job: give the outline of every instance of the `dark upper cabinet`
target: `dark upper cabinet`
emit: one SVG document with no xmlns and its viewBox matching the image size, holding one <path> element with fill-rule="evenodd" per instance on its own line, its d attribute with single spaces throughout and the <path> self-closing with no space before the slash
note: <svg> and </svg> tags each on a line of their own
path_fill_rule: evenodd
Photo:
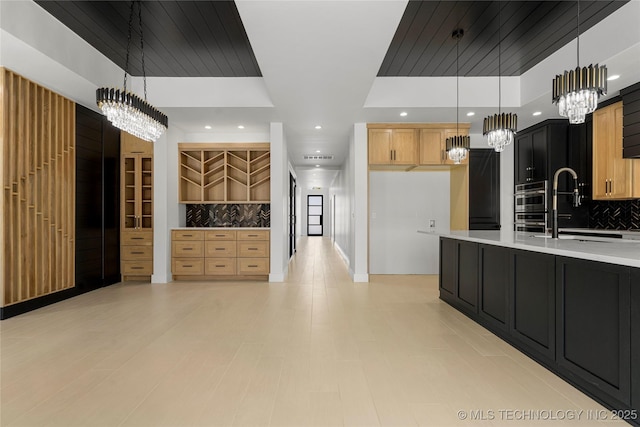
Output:
<svg viewBox="0 0 640 427">
<path fill-rule="evenodd" d="M 562 119 L 551 119 L 532 126 L 518 133 L 515 140 L 514 155 L 514 184 L 521 184 L 540 181 L 548 181 L 547 205 L 551 209 L 553 177 L 557 170 L 564 167 L 571 167 L 577 173 L 580 190 L 585 200 L 590 198 L 591 166 L 591 114 L 584 125 L 569 125 L 568 120 Z M 572 195 L 559 194 L 558 199 L 559 227 L 588 227 L 588 208 L 585 203 L 579 208 L 572 207 Z M 568 173 L 564 173 L 559 176 L 558 189 L 560 193 L 571 193 L 575 185 L 572 178 Z M 549 227 L 552 219 L 549 215 Z"/>
<path fill-rule="evenodd" d="M 500 159 L 499 154 L 492 149 L 470 149 L 469 155 L 469 229 L 474 230 L 495 230 L 500 229 Z"/>
<path fill-rule="evenodd" d="M 640 158 L 640 82 L 633 85 L 620 91 L 623 103 L 623 158 Z"/>
<path fill-rule="evenodd" d="M 554 173 L 557 169 L 568 165 L 569 154 L 568 133 L 568 120 L 554 120 L 545 121 L 519 132 L 515 139 L 515 184 L 521 184 L 552 179 Z"/>
</svg>

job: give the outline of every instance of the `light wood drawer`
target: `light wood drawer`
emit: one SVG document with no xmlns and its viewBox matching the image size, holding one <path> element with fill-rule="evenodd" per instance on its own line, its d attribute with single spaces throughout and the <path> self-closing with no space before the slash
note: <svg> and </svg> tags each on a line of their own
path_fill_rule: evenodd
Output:
<svg viewBox="0 0 640 427">
<path fill-rule="evenodd" d="M 153 246 L 122 246 L 122 251 L 121 256 L 123 260 L 152 260 L 153 252 Z"/>
<path fill-rule="evenodd" d="M 194 259 L 174 258 L 172 264 L 172 275 L 204 275 L 204 262 L 202 258 L 198 259 Z"/>
<path fill-rule="evenodd" d="M 205 241 L 205 257 L 236 257 L 236 248 L 237 246 L 235 241 Z"/>
<path fill-rule="evenodd" d="M 178 240 L 191 241 L 200 241 L 204 240 L 204 236 L 205 232 L 202 230 L 172 230 L 172 241 Z"/>
<path fill-rule="evenodd" d="M 269 241 L 238 241 L 238 246 L 237 257 L 269 257 Z"/>
<path fill-rule="evenodd" d="M 122 274 L 131 276 L 134 275 L 151 275 L 153 269 L 152 265 L 152 261 L 122 261 Z"/>
<path fill-rule="evenodd" d="M 237 258 L 237 275 L 262 275 L 269 274 L 269 258 Z"/>
<path fill-rule="evenodd" d="M 149 231 L 123 231 L 121 235 L 121 245 L 125 246 L 128 245 L 152 245 L 153 239 L 153 233 L 150 229 Z"/>
<path fill-rule="evenodd" d="M 237 240 L 269 240 L 269 230 L 238 230 L 237 233 Z"/>
<path fill-rule="evenodd" d="M 217 241 L 221 240 L 226 241 L 236 241 L 236 230 L 206 230 L 205 233 L 205 240 L 209 241 L 213 240 Z"/>
<path fill-rule="evenodd" d="M 209 258 L 205 260 L 205 275 L 236 275 L 236 258 Z"/>
<path fill-rule="evenodd" d="M 194 257 L 199 258 L 203 257 L 204 251 L 203 252 L 204 241 L 172 241 L 172 257 Z"/>
</svg>

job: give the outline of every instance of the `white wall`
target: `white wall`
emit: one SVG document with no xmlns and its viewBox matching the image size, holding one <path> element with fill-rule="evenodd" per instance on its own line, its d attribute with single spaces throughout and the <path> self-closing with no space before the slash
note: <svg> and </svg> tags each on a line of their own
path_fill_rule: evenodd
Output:
<svg viewBox="0 0 640 427">
<path fill-rule="evenodd" d="M 271 123 L 270 127 L 271 155 L 271 226 L 270 261 L 271 265 L 269 278 L 269 282 L 283 282 L 288 270 L 288 215 L 289 173 L 289 161 L 282 123 Z"/>
<path fill-rule="evenodd" d="M 367 154 L 367 132 L 366 123 L 356 123 L 350 136 L 347 154 L 347 159 L 331 185 L 328 197 L 336 197 L 335 232 L 336 238 L 335 243 L 336 247 L 347 263 L 350 275 L 354 282 L 368 282 L 368 181 Z"/>
<path fill-rule="evenodd" d="M 370 250 L 369 274 L 438 274 L 439 267 L 438 263 L 439 249 L 438 239 L 418 233 L 416 231 L 429 229 L 429 220 L 435 220 L 437 229 L 449 229 L 450 207 L 450 174 L 448 170 L 430 172 L 370 172 L 369 180 L 370 226 L 369 236 Z"/>
<path fill-rule="evenodd" d="M 314 190 L 310 189 L 302 189 L 301 206 L 301 216 L 300 218 L 301 228 L 303 235 L 307 235 L 307 219 L 308 221 L 307 212 L 307 196 L 312 195 L 323 195 L 323 236 L 329 236 L 330 234 L 331 221 L 330 208 L 330 200 L 329 189 Z"/>
</svg>

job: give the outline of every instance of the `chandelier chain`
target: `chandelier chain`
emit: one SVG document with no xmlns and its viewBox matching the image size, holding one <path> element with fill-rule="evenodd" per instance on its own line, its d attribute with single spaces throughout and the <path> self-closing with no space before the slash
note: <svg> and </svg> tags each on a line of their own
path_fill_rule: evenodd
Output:
<svg viewBox="0 0 640 427">
<path fill-rule="evenodd" d="M 144 94 L 144 100 L 147 101 L 147 85 L 146 78 L 145 61 L 144 50 L 143 39 L 144 41 L 143 32 L 143 27 L 141 13 L 142 8 L 142 4 L 140 0 L 137 0 L 138 6 L 139 25 L 140 29 L 140 40 L 141 52 L 142 72 L 143 76 Z"/>
<path fill-rule="evenodd" d="M 132 0 L 130 7 L 129 19 L 128 26 L 128 34 L 127 43 L 126 58 L 124 78 L 124 85 L 123 85 L 125 94 L 127 91 L 127 75 L 129 71 L 129 63 L 131 43 L 132 31 L 133 22 L 134 6 L 135 2 Z"/>
<path fill-rule="evenodd" d="M 579 52 L 580 54 L 580 4 L 580 0 L 578 0 L 577 3 L 577 67 L 581 66 L 580 65 Z"/>
</svg>

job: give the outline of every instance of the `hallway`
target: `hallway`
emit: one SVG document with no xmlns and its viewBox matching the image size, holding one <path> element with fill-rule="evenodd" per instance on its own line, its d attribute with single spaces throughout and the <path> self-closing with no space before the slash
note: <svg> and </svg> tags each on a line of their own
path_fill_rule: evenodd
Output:
<svg viewBox="0 0 640 427">
<path fill-rule="evenodd" d="M 595 417 L 610 423 L 612 413 L 438 299 L 438 276 L 372 276 L 370 283 L 352 283 L 342 260 L 328 238 L 302 238 L 285 283 L 247 282 L 144 284 L 118 284 L 1 322 L 1 426 L 211 426 L 218 425 L 327 426 L 572 425 L 602 425 Z"/>
</svg>

